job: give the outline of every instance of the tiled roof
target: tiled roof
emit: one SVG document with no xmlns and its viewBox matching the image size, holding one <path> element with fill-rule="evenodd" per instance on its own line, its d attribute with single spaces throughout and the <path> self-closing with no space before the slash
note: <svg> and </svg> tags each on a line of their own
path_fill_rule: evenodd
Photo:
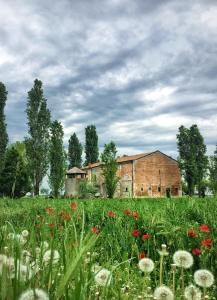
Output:
<svg viewBox="0 0 217 300">
<path fill-rule="evenodd" d="M 76 167 L 74 167 L 72 168 L 65 173 L 67 174 L 86 174 L 86 172 Z"/>
</svg>

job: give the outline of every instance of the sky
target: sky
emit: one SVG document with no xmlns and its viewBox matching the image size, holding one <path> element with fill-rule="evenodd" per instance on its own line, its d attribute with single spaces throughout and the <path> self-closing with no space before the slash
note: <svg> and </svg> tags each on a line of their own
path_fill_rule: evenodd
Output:
<svg viewBox="0 0 217 300">
<path fill-rule="evenodd" d="M 69 137 L 75 132 L 84 144 L 84 128 L 90 124 L 95 124 L 99 138 L 99 144 L 101 152 L 105 144 L 112 140 L 116 143 L 119 155 L 147 152 L 159 150 L 175 158 L 177 157 L 176 135 L 180 125 L 189 126 L 197 124 L 205 140 L 209 154 L 213 153 L 217 140 L 217 0 L 203 0 L 47 0 L 0 0 L 0 80 L 5 84 L 8 91 L 8 98 L 5 111 L 10 143 L 27 137 L 26 112 L 27 92 L 32 88 L 35 77 L 42 80 L 45 95 L 53 119 L 61 121 L 65 131 L 64 142 L 67 148 Z"/>
</svg>

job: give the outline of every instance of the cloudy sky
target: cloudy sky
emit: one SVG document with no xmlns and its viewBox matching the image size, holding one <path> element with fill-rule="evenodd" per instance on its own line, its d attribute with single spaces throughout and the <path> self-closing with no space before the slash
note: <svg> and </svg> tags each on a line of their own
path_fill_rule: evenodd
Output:
<svg viewBox="0 0 217 300">
<path fill-rule="evenodd" d="M 150 151 L 158 149 L 174 157 L 177 155 L 176 136 L 178 128 L 181 124 L 188 126 L 194 123 L 198 124 L 207 144 L 208 152 L 212 153 L 217 140 L 217 0 L 203 0 L 45 0 L 0 0 L 0 81 L 4 82 L 8 91 L 6 113 L 10 142 L 22 139 L 27 133 L 25 108 L 28 90 L 32 87 L 35 78 L 42 79 L 44 86 L 44 91 L 53 118 L 61 121 L 64 127 L 66 147 L 70 136 L 74 131 L 84 142 L 84 127 L 89 124 L 96 124 L 101 148 L 107 141 L 114 140 L 118 146 L 119 154 L 131 154 Z"/>
</svg>

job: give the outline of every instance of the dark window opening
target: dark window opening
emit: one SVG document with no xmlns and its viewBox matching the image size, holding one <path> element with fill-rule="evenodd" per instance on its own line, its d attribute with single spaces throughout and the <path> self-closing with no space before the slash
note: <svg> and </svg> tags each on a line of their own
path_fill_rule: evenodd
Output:
<svg viewBox="0 0 217 300">
<path fill-rule="evenodd" d="M 149 191 L 151 191 L 151 187 L 149 187 Z"/>
<path fill-rule="evenodd" d="M 142 186 L 141 189 L 142 193 L 144 189 L 143 188 Z"/>
<path fill-rule="evenodd" d="M 158 190 L 158 192 L 161 192 L 161 187 L 159 185 Z"/>
<path fill-rule="evenodd" d="M 128 188 L 126 186 L 125 191 L 126 192 L 128 192 Z"/>
</svg>

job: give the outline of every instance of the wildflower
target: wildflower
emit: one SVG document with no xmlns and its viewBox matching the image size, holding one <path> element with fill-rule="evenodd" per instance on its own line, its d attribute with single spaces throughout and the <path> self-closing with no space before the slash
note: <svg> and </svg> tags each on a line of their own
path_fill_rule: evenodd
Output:
<svg viewBox="0 0 217 300">
<path fill-rule="evenodd" d="M 49 264 L 51 262 L 54 264 L 58 263 L 60 256 L 58 251 L 56 250 L 48 250 L 44 253 L 43 258 L 43 260 L 45 264 Z"/>
<path fill-rule="evenodd" d="M 17 278 L 18 278 L 22 281 L 24 282 L 32 278 L 32 274 L 33 275 L 30 268 L 29 269 L 26 265 L 20 264 L 19 263 L 17 270 Z"/>
<path fill-rule="evenodd" d="M 146 258 L 145 257 L 145 252 L 143 250 L 141 253 L 140 251 L 139 258 L 140 259 Z"/>
<path fill-rule="evenodd" d="M 0 254 L 0 276 L 2 273 L 3 267 L 6 263 L 7 261 L 7 256 L 3 254 Z"/>
<path fill-rule="evenodd" d="M 46 208 L 46 212 L 47 212 L 52 215 L 54 214 L 54 212 L 51 207 L 47 207 L 49 208 Z"/>
<path fill-rule="evenodd" d="M 212 244 L 212 239 L 206 239 L 202 240 L 201 244 L 205 247 L 207 248 L 211 248 Z"/>
<path fill-rule="evenodd" d="M 185 288 L 184 295 L 187 300 L 201 300 L 201 293 L 199 289 L 195 286 L 191 284 L 192 285 L 190 285 Z"/>
<path fill-rule="evenodd" d="M 28 230 L 23 230 L 21 233 L 21 235 L 24 237 L 22 238 L 26 238 L 30 235 L 29 234 Z"/>
<path fill-rule="evenodd" d="M 138 219 L 139 214 L 136 212 L 132 214 L 133 218 Z"/>
<path fill-rule="evenodd" d="M 110 285 L 111 279 L 111 272 L 109 270 L 102 268 L 104 269 L 101 269 L 97 274 L 96 272 L 95 278 L 96 284 L 101 286 L 105 286 Z"/>
<path fill-rule="evenodd" d="M 129 215 L 131 215 L 132 211 L 128 209 L 126 209 L 125 211 L 124 209 L 124 214 Z"/>
<path fill-rule="evenodd" d="M 139 230 L 133 230 L 132 235 L 135 236 L 139 236 L 140 233 Z"/>
<path fill-rule="evenodd" d="M 110 218 L 114 218 L 116 215 L 114 212 L 110 211 L 109 210 L 108 215 Z"/>
<path fill-rule="evenodd" d="M 28 251 L 27 250 L 23 250 L 22 252 L 21 259 L 24 264 L 29 264 L 29 263 L 31 259 L 31 253 Z"/>
<path fill-rule="evenodd" d="M 9 233 L 7 237 L 9 240 L 14 240 L 15 236 L 15 234 L 13 233 Z"/>
<path fill-rule="evenodd" d="M 165 286 L 161 286 L 161 287 L 156 288 L 154 292 L 154 297 L 158 300 L 173 300 L 174 298 L 173 292 L 169 288 Z"/>
<path fill-rule="evenodd" d="M 80 220 L 81 219 L 81 215 L 79 214 L 77 214 L 77 219 Z"/>
<path fill-rule="evenodd" d="M 152 272 L 154 268 L 154 263 L 151 259 L 147 258 L 144 258 L 140 260 L 139 263 L 139 267 L 143 272 L 148 273 Z"/>
<path fill-rule="evenodd" d="M 52 228 L 55 226 L 53 223 L 49 223 L 48 226 Z"/>
<path fill-rule="evenodd" d="M 99 233 L 99 231 L 97 227 L 92 227 L 92 230 L 91 228 L 92 233 L 97 234 Z"/>
<path fill-rule="evenodd" d="M 161 251 L 159 251 L 160 256 L 166 256 L 170 253 L 167 252 L 167 248 L 166 244 L 162 244 L 161 247 Z"/>
<path fill-rule="evenodd" d="M 189 268 L 193 265 L 193 258 L 191 254 L 191 253 L 188 252 L 184 250 L 178 250 L 180 251 L 176 251 L 173 256 L 173 260 L 174 262 L 178 267 Z"/>
<path fill-rule="evenodd" d="M 50 244 L 46 241 L 43 241 L 41 244 L 41 248 L 44 250 L 48 249 L 49 245 Z"/>
<path fill-rule="evenodd" d="M 143 240 L 147 240 L 147 239 L 151 238 L 151 235 L 147 234 L 143 235 L 142 238 Z"/>
<path fill-rule="evenodd" d="M 77 208 L 77 204 L 74 200 L 71 204 L 71 208 L 72 210 L 76 210 Z"/>
<path fill-rule="evenodd" d="M 34 261 L 30 264 L 30 268 L 33 275 L 36 275 L 40 270 L 38 263 L 38 260 L 37 260 L 35 261 Z"/>
<path fill-rule="evenodd" d="M 199 228 L 200 231 L 207 232 L 208 233 L 210 231 L 208 226 L 204 224 L 202 224 Z"/>
<path fill-rule="evenodd" d="M 205 269 L 199 269 L 201 270 L 197 270 L 194 274 L 194 279 L 197 285 L 201 286 L 202 287 L 208 287 L 212 286 L 214 282 L 214 278 L 213 274 L 209 271 Z"/>
<path fill-rule="evenodd" d="M 196 236 L 196 231 L 192 229 L 188 229 L 187 233 L 189 237 L 190 236 L 192 237 Z"/>
<path fill-rule="evenodd" d="M 202 251 L 198 248 L 194 248 L 193 250 L 192 248 L 192 254 L 196 255 L 197 256 L 201 255 Z"/>
<path fill-rule="evenodd" d="M 62 214 L 62 218 L 66 220 L 70 220 L 71 219 L 71 215 L 66 213 L 65 212 L 63 216 Z"/>
<path fill-rule="evenodd" d="M 11 280 L 12 279 L 15 277 L 15 262 L 13 257 L 8 257 L 6 262 L 5 265 L 7 266 L 8 272 L 8 276 Z M 17 261 L 18 266 L 19 265 L 19 261 Z"/>
<path fill-rule="evenodd" d="M 18 300 L 36 300 L 34 299 L 41 300 L 49 300 L 49 296 L 48 295 L 44 290 L 36 288 L 36 289 L 32 290 L 34 289 L 29 289 L 22 293 Z"/>
<path fill-rule="evenodd" d="M 62 226 L 62 223 L 61 222 L 57 222 L 57 226 L 60 227 Z"/>
</svg>

